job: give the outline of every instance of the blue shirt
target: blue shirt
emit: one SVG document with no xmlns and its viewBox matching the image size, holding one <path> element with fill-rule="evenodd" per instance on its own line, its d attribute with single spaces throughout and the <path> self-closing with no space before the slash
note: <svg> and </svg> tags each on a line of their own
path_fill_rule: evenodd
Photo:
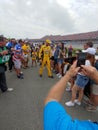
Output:
<svg viewBox="0 0 98 130">
<path fill-rule="evenodd" d="M 15 46 L 15 50 L 19 50 L 20 51 L 15 53 L 17 54 L 22 54 L 22 48 L 20 44 L 18 42 Z"/>
<path fill-rule="evenodd" d="M 9 43 L 6 43 L 6 46 L 9 51 L 9 54 L 13 54 L 13 51 L 11 51 L 11 48 L 15 47 L 13 46 L 15 45 L 11 42 L 7 42 Z"/>
<path fill-rule="evenodd" d="M 15 46 L 14 45 L 12 42 L 8 42 L 6 45 L 7 48 L 11 48 Z"/>
<path fill-rule="evenodd" d="M 44 130 L 98 130 L 98 124 L 96 124 L 90 121 L 80 121 L 76 119 L 74 121 L 72 118 L 69 114 L 68 115 L 65 109 L 64 109 L 62 105 L 55 101 L 52 101 L 50 102 L 45 106 L 44 111 Z"/>
<path fill-rule="evenodd" d="M 54 54 L 54 59 L 58 59 L 59 52 L 60 48 L 61 47 L 57 46 L 55 51 Z"/>
</svg>

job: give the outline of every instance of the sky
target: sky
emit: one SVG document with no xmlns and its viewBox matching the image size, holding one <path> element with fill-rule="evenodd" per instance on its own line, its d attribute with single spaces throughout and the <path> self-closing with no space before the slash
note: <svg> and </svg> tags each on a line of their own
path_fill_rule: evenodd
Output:
<svg viewBox="0 0 98 130">
<path fill-rule="evenodd" d="M 47 35 L 65 35 L 78 33 L 94 31 L 98 30 L 98 0 L 0 0 L 0 34 L 2 34 L 7 37 L 12 38 L 29 38 L 33 39 L 45 37 L 43 36 Z"/>
</svg>

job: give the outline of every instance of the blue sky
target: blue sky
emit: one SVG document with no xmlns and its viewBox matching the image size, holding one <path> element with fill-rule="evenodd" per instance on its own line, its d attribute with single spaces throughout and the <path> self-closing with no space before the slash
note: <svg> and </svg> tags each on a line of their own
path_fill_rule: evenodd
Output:
<svg viewBox="0 0 98 130">
<path fill-rule="evenodd" d="M 0 0 L 0 34 L 4 34 L 3 35 L 8 37 L 23 38 L 40 38 L 46 35 L 65 35 L 74 33 L 78 33 L 85 32 L 94 31 L 98 30 L 98 15 L 97 17 L 98 9 L 98 0 Z"/>
</svg>

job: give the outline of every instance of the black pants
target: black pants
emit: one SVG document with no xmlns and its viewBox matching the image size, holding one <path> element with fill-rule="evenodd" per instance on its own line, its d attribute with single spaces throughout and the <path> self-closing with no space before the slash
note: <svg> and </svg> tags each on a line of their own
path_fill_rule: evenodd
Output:
<svg viewBox="0 0 98 130">
<path fill-rule="evenodd" d="M 12 54 L 8 62 L 9 70 L 12 70 L 12 68 L 14 64 L 12 58 Z"/>
<path fill-rule="evenodd" d="M 5 72 L 1 73 L 0 74 L 0 88 L 2 92 L 3 92 L 7 91 L 7 87 L 6 80 Z"/>
<path fill-rule="evenodd" d="M 85 87 L 84 92 L 85 95 L 89 98 L 91 93 L 90 84 L 90 79 L 89 81 Z"/>
</svg>

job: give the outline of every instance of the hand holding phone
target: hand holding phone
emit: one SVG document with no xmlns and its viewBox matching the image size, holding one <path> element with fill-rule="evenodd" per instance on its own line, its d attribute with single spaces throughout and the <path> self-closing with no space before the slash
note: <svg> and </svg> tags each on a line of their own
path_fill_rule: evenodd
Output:
<svg viewBox="0 0 98 130">
<path fill-rule="evenodd" d="M 77 61 L 77 67 L 81 67 L 81 65 L 85 65 L 86 55 L 86 53 L 81 52 L 78 54 Z"/>
</svg>

